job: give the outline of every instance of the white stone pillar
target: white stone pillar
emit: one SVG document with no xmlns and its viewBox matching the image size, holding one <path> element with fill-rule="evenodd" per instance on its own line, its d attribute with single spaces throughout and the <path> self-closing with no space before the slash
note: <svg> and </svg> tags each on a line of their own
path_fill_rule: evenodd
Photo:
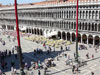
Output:
<svg viewBox="0 0 100 75">
<path fill-rule="evenodd" d="M 31 32 L 33 35 L 32 31 L 32 27 L 31 30 Z"/>
<path fill-rule="evenodd" d="M 6 30 L 8 30 L 7 25 L 6 26 Z"/>
<path fill-rule="evenodd" d="M 90 24 L 90 31 L 92 31 L 92 24 Z"/>
<path fill-rule="evenodd" d="M 89 41 L 87 36 L 87 44 L 89 44 Z"/>
<path fill-rule="evenodd" d="M 95 38 L 93 36 L 93 46 L 95 46 Z"/>
<path fill-rule="evenodd" d="M 25 32 L 26 34 L 27 32 L 27 26 Z"/>
<path fill-rule="evenodd" d="M 81 42 L 79 43 L 83 43 L 82 39 L 82 35 L 81 37 Z"/>
<path fill-rule="evenodd" d="M 70 33 L 70 40 L 72 43 L 72 33 Z"/>
</svg>

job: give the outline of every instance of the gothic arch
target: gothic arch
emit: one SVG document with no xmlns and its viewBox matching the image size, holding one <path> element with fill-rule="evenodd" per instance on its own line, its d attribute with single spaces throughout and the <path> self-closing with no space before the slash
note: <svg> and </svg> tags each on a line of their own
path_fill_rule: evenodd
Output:
<svg viewBox="0 0 100 75">
<path fill-rule="evenodd" d="M 81 34 L 78 34 L 78 42 L 81 42 Z"/>
<path fill-rule="evenodd" d="M 94 23 L 92 23 L 92 31 L 94 31 Z"/>
<path fill-rule="evenodd" d="M 32 28 L 32 34 L 34 34 L 34 30 Z"/>
<path fill-rule="evenodd" d="M 94 36 L 90 35 L 88 37 L 88 44 L 93 44 L 93 37 Z"/>
<path fill-rule="evenodd" d="M 37 35 L 39 35 L 39 29 L 37 29 Z"/>
<path fill-rule="evenodd" d="M 62 32 L 62 39 L 65 40 L 66 40 L 66 33 L 64 32 Z"/>
<path fill-rule="evenodd" d="M 70 33 L 68 31 L 67 36 L 67 40 L 70 41 Z"/>
<path fill-rule="evenodd" d="M 86 34 L 83 34 L 82 37 L 82 42 L 86 44 L 87 44 L 87 38 Z"/>
<path fill-rule="evenodd" d="M 58 38 L 61 39 L 61 33 L 62 32 L 58 31 Z"/>
<path fill-rule="evenodd" d="M 34 33 L 36 34 L 36 29 L 34 29 Z"/>
<path fill-rule="evenodd" d="M 28 33 L 28 27 L 26 30 L 26 33 Z"/>
<path fill-rule="evenodd" d="M 85 23 L 85 30 L 87 30 L 87 23 Z"/>
<path fill-rule="evenodd" d="M 43 35 L 43 32 L 41 28 L 40 31 L 40 35 Z"/>
<path fill-rule="evenodd" d="M 75 42 L 75 33 L 72 33 L 72 42 Z"/>
<path fill-rule="evenodd" d="M 100 44 L 100 40 L 99 42 L 100 39 L 99 36 L 95 36 L 94 41 L 95 41 L 95 45 L 99 45 Z"/>
<path fill-rule="evenodd" d="M 31 33 L 31 29 L 29 27 L 29 33 Z"/>
</svg>

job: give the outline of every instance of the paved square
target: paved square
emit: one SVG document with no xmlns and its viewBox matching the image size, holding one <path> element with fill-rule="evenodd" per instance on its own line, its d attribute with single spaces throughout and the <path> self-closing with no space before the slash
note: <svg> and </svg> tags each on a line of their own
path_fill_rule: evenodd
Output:
<svg viewBox="0 0 100 75">
<path fill-rule="evenodd" d="M 72 71 L 72 66 L 66 65 L 65 61 L 69 58 L 67 57 L 64 57 L 63 55 L 64 53 L 68 54 L 66 55 L 71 57 L 70 58 L 74 59 L 75 45 L 75 43 L 74 43 L 70 45 L 69 44 L 70 50 L 71 51 L 65 51 L 65 47 L 62 48 L 64 48 L 64 52 L 61 52 L 60 48 L 56 48 L 56 51 L 51 53 L 48 56 L 45 52 L 43 55 L 41 54 L 37 54 L 34 58 L 33 51 L 34 53 L 34 49 L 38 48 L 36 47 L 43 49 L 45 51 L 45 50 L 42 44 L 38 44 L 34 42 L 30 41 L 24 39 L 24 37 L 21 37 L 21 45 L 24 58 L 25 62 L 27 62 L 29 65 L 32 60 L 33 60 L 35 61 L 40 60 L 42 64 L 44 61 L 44 60 L 51 57 L 52 58 L 54 58 L 54 63 L 57 65 L 54 67 L 48 68 L 48 72 L 47 73 L 51 75 L 91 75 L 92 70 L 94 73 L 94 75 L 99 75 L 100 73 L 100 49 L 98 49 L 98 53 L 95 52 L 95 48 L 94 47 L 90 48 L 89 49 L 88 45 L 85 44 L 85 46 L 86 46 L 88 50 L 79 50 L 79 54 L 80 58 L 85 59 L 83 60 L 87 61 L 87 65 L 83 66 L 78 69 L 80 69 L 80 73 L 73 74 Z M 3 70 L 0 65 L 0 69 L 6 73 L 6 75 L 10 75 L 11 71 L 11 67 L 10 63 L 12 59 L 15 61 L 15 67 L 13 68 L 17 68 L 18 73 L 19 71 L 19 62 L 18 58 L 17 61 L 14 56 L 13 54 L 11 57 L 8 57 L 4 60 L 7 61 L 8 65 L 8 68 L 4 70 Z M 13 46 L 17 45 L 17 41 L 13 42 L 12 39 L 10 43 L 8 39 L 7 40 L 7 35 L 2 35 L 1 33 L 0 38 L 3 38 L 1 39 L 5 40 L 6 44 L 4 47 L 0 42 L 0 50 L 4 50 L 9 49 L 7 50 L 12 50 L 12 46 Z M 27 72 L 31 73 L 33 71 L 34 75 L 38 75 L 38 70 L 33 70 L 32 68 L 32 70 Z M 86 54 L 89 52 L 90 59 L 87 59 L 86 56 Z M 41 71 L 41 75 L 44 75 L 44 71 L 43 69 L 39 70 Z M 60 56 L 59 61 L 56 60 L 58 56 L 59 52 L 61 57 Z M 92 58 L 92 54 L 94 54 L 94 58 Z M 11 38 L 13 38 L 12 35 Z"/>
</svg>

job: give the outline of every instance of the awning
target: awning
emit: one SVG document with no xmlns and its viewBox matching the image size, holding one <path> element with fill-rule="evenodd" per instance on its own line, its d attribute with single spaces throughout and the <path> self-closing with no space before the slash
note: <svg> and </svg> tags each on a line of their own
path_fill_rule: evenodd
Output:
<svg viewBox="0 0 100 75">
<path fill-rule="evenodd" d="M 26 27 L 24 27 L 19 29 L 22 31 L 26 30 Z"/>
<path fill-rule="evenodd" d="M 58 32 L 56 31 L 51 31 L 53 32 L 44 33 L 44 36 L 47 38 L 51 37 L 58 34 Z"/>
</svg>

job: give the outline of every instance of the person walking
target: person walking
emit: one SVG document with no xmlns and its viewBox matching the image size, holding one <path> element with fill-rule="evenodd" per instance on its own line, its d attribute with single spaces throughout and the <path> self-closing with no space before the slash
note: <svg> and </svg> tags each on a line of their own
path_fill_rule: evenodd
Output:
<svg viewBox="0 0 100 75">
<path fill-rule="evenodd" d="M 34 75 L 34 73 L 32 71 L 30 75 Z"/>
<path fill-rule="evenodd" d="M 92 60 L 94 58 L 94 54 L 92 54 Z"/>
<path fill-rule="evenodd" d="M 95 50 L 96 54 L 98 52 L 96 47 Z"/>
<path fill-rule="evenodd" d="M 15 63 L 15 61 L 13 60 L 11 60 L 11 67 L 14 67 Z"/>
<path fill-rule="evenodd" d="M 73 65 L 72 70 L 73 75 L 75 72 L 75 65 Z"/>
<path fill-rule="evenodd" d="M 91 72 L 91 75 L 94 75 L 94 72 Z"/>
<path fill-rule="evenodd" d="M 41 73 L 39 69 L 38 71 L 38 75 L 41 75 Z"/>
<path fill-rule="evenodd" d="M 89 53 L 86 54 L 87 59 L 89 59 Z"/>
<path fill-rule="evenodd" d="M 0 75 L 2 75 L 2 72 L 0 68 Z"/>
<path fill-rule="evenodd" d="M 17 54 L 15 54 L 15 58 L 17 59 Z"/>
</svg>

